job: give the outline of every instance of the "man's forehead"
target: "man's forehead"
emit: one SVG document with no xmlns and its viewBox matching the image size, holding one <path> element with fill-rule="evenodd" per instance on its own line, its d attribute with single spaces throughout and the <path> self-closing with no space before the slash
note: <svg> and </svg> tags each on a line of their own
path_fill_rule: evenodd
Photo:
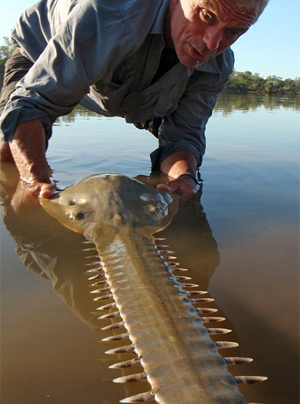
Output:
<svg viewBox="0 0 300 404">
<path fill-rule="evenodd" d="M 221 20 L 224 19 L 230 18 L 238 23 L 248 26 L 252 25 L 257 19 L 258 5 L 249 7 L 245 6 L 241 6 L 239 0 L 198 0 L 198 4 L 200 7 L 204 7 L 216 13 Z"/>
</svg>

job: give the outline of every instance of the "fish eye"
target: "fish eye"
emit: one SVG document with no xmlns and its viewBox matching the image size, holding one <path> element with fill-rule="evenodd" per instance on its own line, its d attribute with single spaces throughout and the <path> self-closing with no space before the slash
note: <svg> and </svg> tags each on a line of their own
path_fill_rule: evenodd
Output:
<svg viewBox="0 0 300 404">
<path fill-rule="evenodd" d="M 69 205 L 72 206 L 74 206 L 76 203 L 74 199 L 73 199 L 69 201 Z"/>
<path fill-rule="evenodd" d="M 85 218 L 85 214 L 82 212 L 74 213 L 76 212 L 71 212 L 69 215 L 69 219 L 72 220 L 77 220 L 79 221 L 84 219 Z"/>
</svg>

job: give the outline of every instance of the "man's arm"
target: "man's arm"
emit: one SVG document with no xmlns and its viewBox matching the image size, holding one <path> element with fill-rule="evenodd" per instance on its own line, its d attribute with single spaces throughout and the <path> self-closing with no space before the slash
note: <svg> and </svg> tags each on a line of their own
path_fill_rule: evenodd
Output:
<svg viewBox="0 0 300 404">
<path fill-rule="evenodd" d="M 166 174 L 173 178 L 177 178 L 181 174 L 186 173 L 190 173 L 195 175 L 197 168 L 197 161 L 194 155 L 187 151 L 179 151 L 179 152 L 172 154 L 163 160 L 161 164 L 161 171 Z"/>
<path fill-rule="evenodd" d="M 194 71 L 193 75 L 190 78 L 184 93 L 179 102 L 175 111 L 163 119 L 158 134 L 160 147 L 151 155 L 152 163 L 154 170 L 160 169 L 160 171 L 167 174 L 175 180 L 171 180 L 168 186 L 172 192 L 182 193 L 187 196 L 191 196 L 200 189 L 195 175 L 195 180 L 190 176 L 183 176 L 178 179 L 179 175 L 185 172 L 195 174 L 202 161 L 206 146 L 205 133 L 206 124 L 211 116 L 217 99 L 224 89 L 230 75 L 233 69 L 234 59 L 233 52 L 229 49 L 215 59 L 207 62 Z M 160 189 L 168 190 L 160 184 Z"/>
<path fill-rule="evenodd" d="M 196 182 L 197 160 L 195 156 L 191 152 L 185 151 L 180 151 L 170 155 L 163 160 L 160 168 L 161 172 L 168 175 L 169 181 L 167 184 L 161 184 L 157 185 L 157 189 L 162 190 L 167 192 L 180 194 L 187 198 L 193 197 L 199 190 L 199 186 L 200 184 Z"/>
<path fill-rule="evenodd" d="M 17 125 L 13 139 L 10 143 L 1 142 L 1 161 L 12 161 L 15 163 L 20 175 L 20 180 L 21 180 L 28 185 L 28 189 L 31 194 L 50 198 L 55 190 L 55 186 L 51 184 L 48 166 L 45 153 L 45 135 L 43 126 L 41 122 L 37 120 L 24 122 Z"/>
</svg>

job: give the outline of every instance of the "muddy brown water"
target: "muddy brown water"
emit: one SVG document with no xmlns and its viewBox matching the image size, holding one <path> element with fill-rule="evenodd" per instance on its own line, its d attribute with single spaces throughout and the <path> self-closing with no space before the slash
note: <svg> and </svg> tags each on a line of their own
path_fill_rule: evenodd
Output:
<svg viewBox="0 0 300 404">
<path fill-rule="evenodd" d="M 207 129 L 208 145 L 201 173 L 204 183 L 202 195 L 195 204 L 181 204 L 179 212 L 170 226 L 161 234 L 176 253 L 179 262 L 188 269 L 193 281 L 215 298 L 215 304 L 227 319 L 221 326 L 234 330 L 223 339 L 239 342 L 240 347 L 223 352 L 229 356 L 237 355 L 253 357 L 253 363 L 232 368 L 234 374 L 268 375 L 267 382 L 240 388 L 248 402 L 279 404 L 299 404 L 298 314 L 299 310 L 299 100 L 276 97 L 240 97 L 224 95 Z M 99 328 L 104 325 L 97 320 L 97 304 L 92 300 L 87 281 L 83 237 L 64 228 L 47 215 L 39 205 L 26 205 L 17 210 L 15 199 L 16 172 L 9 166 L 3 166 L 1 174 L 2 219 L 1 226 L 1 404 L 71 403 L 75 404 L 92 403 L 114 404 L 127 395 L 123 386 L 111 382 L 113 378 L 120 376 L 120 371 L 107 369 L 117 359 L 104 353 L 112 347 L 99 342 L 106 334 Z M 59 121 L 56 125 L 48 154 L 49 162 L 61 188 L 93 172 L 119 172 L 130 176 L 148 175 L 150 166 L 148 155 L 157 145 L 150 135 L 137 130 L 117 119 L 100 118 L 79 109 L 75 114 Z M 144 390 L 139 384 L 129 387 L 130 393 Z"/>
</svg>

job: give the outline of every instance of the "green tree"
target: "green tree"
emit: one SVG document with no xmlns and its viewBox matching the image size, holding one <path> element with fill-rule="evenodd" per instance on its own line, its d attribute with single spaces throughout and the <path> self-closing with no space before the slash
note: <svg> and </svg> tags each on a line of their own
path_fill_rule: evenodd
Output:
<svg viewBox="0 0 300 404">
<path fill-rule="evenodd" d="M 283 90 L 283 81 L 280 77 L 273 75 L 266 77 L 265 86 L 265 91 L 269 93 L 280 92 L 284 91 Z"/>
<path fill-rule="evenodd" d="M 227 88 L 231 89 L 238 92 L 245 91 L 247 91 L 247 84 L 244 76 L 239 72 L 233 71 L 233 72 L 230 77 L 227 86 Z"/>
<path fill-rule="evenodd" d="M 0 60 L 3 61 L 3 60 L 5 61 L 9 58 L 13 51 L 15 47 L 15 45 L 10 41 L 8 37 L 3 37 L 3 39 L 4 45 L 0 46 Z"/>
<path fill-rule="evenodd" d="M 3 37 L 3 39 L 4 45 L 0 46 L 0 88 L 2 87 L 3 79 L 5 64 L 8 58 L 9 58 L 13 51 L 15 47 L 11 42 L 8 37 Z"/>
<path fill-rule="evenodd" d="M 240 72 L 234 71 L 231 75 L 228 82 L 227 87 L 228 90 L 234 92 L 252 92 L 275 93 L 300 93 L 300 79 L 299 77 L 294 80 L 289 78 L 284 80 L 280 77 L 273 75 L 268 76 L 266 79 L 263 78 L 257 73 L 252 74 L 250 71 Z"/>
<path fill-rule="evenodd" d="M 286 93 L 296 93 L 296 81 L 289 78 L 285 80 L 284 79 L 283 86 L 283 92 Z"/>
<path fill-rule="evenodd" d="M 295 92 L 299 94 L 300 94 L 300 77 L 298 77 L 294 80 L 295 82 Z"/>
<path fill-rule="evenodd" d="M 258 73 L 253 74 L 249 71 L 242 72 L 238 72 L 234 71 L 230 77 L 227 88 L 239 92 L 253 91 L 257 92 L 264 91 L 264 86 L 265 82 L 263 78 L 260 77 Z"/>
<path fill-rule="evenodd" d="M 251 76 L 249 83 L 248 89 L 251 91 L 260 92 L 264 91 L 265 81 L 264 79 L 260 77 L 258 73 L 255 73 L 255 74 Z"/>
</svg>

